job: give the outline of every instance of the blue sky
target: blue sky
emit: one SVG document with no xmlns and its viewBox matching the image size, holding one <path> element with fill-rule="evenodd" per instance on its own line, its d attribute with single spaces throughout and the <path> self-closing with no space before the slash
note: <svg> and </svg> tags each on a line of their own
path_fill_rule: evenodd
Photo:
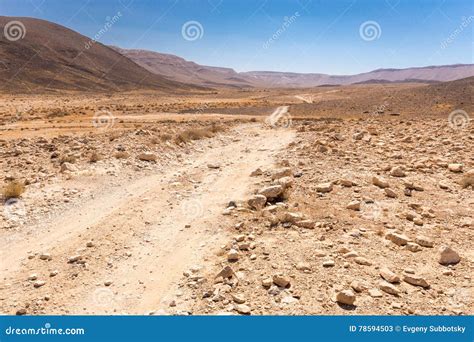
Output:
<svg viewBox="0 0 474 342">
<path fill-rule="evenodd" d="M 231 67 L 239 71 L 265 70 L 326 73 L 333 74 L 353 74 L 381 68 L 395 68 L 462 63 L 473 63 L 474 1 L 468 0 L 233 0 L 0 0 L 0 14 L 10 16 L 26 16 L 46 19 L 66 26 L 82 34 L 92 37 L 119 11 L 121 16 L 99 40 L 105 44 L 112 44 L 127 48 L 140 48 L 175 54 L 198 63 L 208 65 Z M 197 38 L 191 35 L 183 37 L 182 26 L 189 21 L 197 21 L 202 28 Z"/>
</svg>

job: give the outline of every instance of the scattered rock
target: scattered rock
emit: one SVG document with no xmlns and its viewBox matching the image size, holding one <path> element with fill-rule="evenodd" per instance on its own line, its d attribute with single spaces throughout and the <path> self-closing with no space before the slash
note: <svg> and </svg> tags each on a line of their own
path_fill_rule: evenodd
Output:
<svg viewBox="0 0 474 342">
<path fill-rule="evenodd" d="M 412 274 L 404 274 L 403 276 L 403 280 L 408 283 L 415 286 L 419 286 L 424 288 L 428 288 L 429 286 L 428 282 L 423 278 L 420 276 L 419 276 Z"/>
<path fill-rule="evenodd" d="M 372 179 L 372 183 L 377 186 L 384 189 L 389 187 L 389 183 L 387 181 L 380 177 L 376 176 L 375 175 Z"/>
<path fill-rule="evenodd" d="M 385 238 L 391 241 L 397 245 L 399 246 L 403 246 L 407 244 L 409 240 L 410 239 L 406 236 L 402 234 L 399 234 L 390 232 L 385 235 Z"/>
<path fill-rule="evenodd" d="M 383 291 L 390 294 L 395 295 L 399 295 L 400 291 L 393 285 L 385 281 L 380 281 L 379 284 L 379 288 Z"/>
<path fill-rule="evenodd" d="M 278 286 L 281 287 L 285 288 L 290 286 L 290 278 L 282 274 L 277 274 L 273 276 L 273 283 Z"/>
<path fill-rule="evenodd" d="M 441 246 L 439 250 L 439 257 L 438 262 L 443 265 L 457 264 L 461 261 L 459 254 L 453 250 L 453 249 L 448 246 Z"/>
<path fill-rule="evenodd" d="M 330 182 L 326 182 L 328 183 L 320 183 L 316 185 L 316 190 L 317 192 L 326 193 L 331 192 L 333 189 L 333 184 Z"/>
<path fill-rule="evenodd" d="M 227 254 L 227 260 L 231 262 L 234 262 L 238 260 L 239 258 L 239 254 L 237 250 L 233 249 L 231 249 Z"/>
<path fill-rule="evenodd" d="M 448 167 L 449 171 L 456 173 L 458 173 L 462 172 L 463 168 L 463 164 L 455 163 L 451 163 L 453 164 L 449 164 Z"/>
<path fill-rule="evenodd" d="M 352 201 L 345 207 L 348 209 L 352 210 L 359 211 L 361 207 L 361 202 L 359 201 Z"/>
<path fill-rule="evenodd" d="M 354 305 L 356 298 L 355 294 L 351 291 L 353 290 L 344 290 L 339 292 L 338 292 L 336 296 L 336 301 L 342 304 L 349 305 Z"/>
<path fill-rule="evenodd" d="M 138 155 L 137 158 L 142 161 L 155 161 L 157 160 L 157 156 L 155 154 L 147 152 L 146 152 Z"/>
<path fill-rule="evenodd" d="M 380 274 L 382 278 L 391 283 L 399 283 L 401 278 L 389 269 L 386 267 L 384 267 L 380 269 Z"/>
<path fill-rule="evenodd" d="M 252 196 L 247 202 L 249 206 L 253 209 L 257 210 L 261 210 L 265 205 L 267 201 L 267 199 L 264 195 L 259 194 Z"/>
<path fill-rule="evenodd" d="M 275 198 L 279 196 L 283 191 L 283 187 L 280 185 L 274 185 L 263 188 L 259 192 L 259 194 L 264 196 L 268 199 Z"/>
<path fill-rule="evenodd" d="M 391 172 L 390 170 L 390 175 L 394 177 L 405 177 L 406 175 L 405 171 L 399 166 L 392 168 Z"/>
<path fill-rule="evenodd" d="M 238 313 L 242 314 L 247 315 L 251 313 L 251 311 L 250 307 L 244 304 L 237 304 L 236 306 L 235 304 L 235 309 Z"/>
</svg>

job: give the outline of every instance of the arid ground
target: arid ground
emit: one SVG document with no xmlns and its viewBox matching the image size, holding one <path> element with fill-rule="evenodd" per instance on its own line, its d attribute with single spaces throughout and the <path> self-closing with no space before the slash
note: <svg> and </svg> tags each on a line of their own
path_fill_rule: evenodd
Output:
<svg viewBox="0 0 474 342">
<path fill-rule="evenodd" d="M 288 314 L 292 315 L 397 314 L 452 315 L 473 314 L 472 292 L 474 223 L 474 131 L 472 99 L 473 79 L 427 85 L 415 83 L 373 84 L 295 89 L 265 89 L 204 91 L 193 95 L 156 95 L 152 92 L 84 93 L 0 96 L 0 178 L 3 184 L 3 205 L 0 212 L 0 312 L 4 314 Z"/>
</svg>

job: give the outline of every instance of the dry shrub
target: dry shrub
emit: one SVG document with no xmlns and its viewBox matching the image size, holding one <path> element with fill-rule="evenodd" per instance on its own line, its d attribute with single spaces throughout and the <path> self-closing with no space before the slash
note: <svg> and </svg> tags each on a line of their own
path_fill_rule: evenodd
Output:
<svg viewBox="0 0 474 342">
<path fill-rule="evenodd" d="M 103 159 L 103 158 L 99 153 L 95 152 L 93 152 L 90 157 L 89 160 L 89 162 L 94 163 L 98 161 Z"/>
<path fill-rule="evenodd" d="M 114 154 L 114 157 L 117 159 L 126 159 L 130 156 L 129 155 L 128 153 L 123 151 L 119 151 Z"/>
<path fill-rule="evenodd" d="M 186 143 L 190 141 L 213 137 L 215 134 L 224 130 L 224 128 L 216 125 L 212 125 L 211 127 L 203 128 L 195 129 L 197 128 L 188 129 L 178 134 L 175 139 L 176 143 Z"/>
<path fill-rule="evenodd" d="M 76 157 L 72 155 L 68 155 L 66 156 L 61 156 L 60 160 L 59 160 L 61 165 L 62 164 L 66 162 L 69 163 L 74 164 L 76 161 Z"/>
<path fill-rule="evenodd" d="M 170 141 L 172 139 L 172 135 L 167 133 L 162 134 L 160 136 L 160 140 L 165 141 L 163 142 Z"/>
<path fill-rule="evenodd" d="M 15 180 L 7 183 L 2 190 L 2 195 L 5 200 L 7 200 L 11 198 L 17 198 L 21 196 L 24 193 L 25 189 L 25 184 Z"/>
</svg>

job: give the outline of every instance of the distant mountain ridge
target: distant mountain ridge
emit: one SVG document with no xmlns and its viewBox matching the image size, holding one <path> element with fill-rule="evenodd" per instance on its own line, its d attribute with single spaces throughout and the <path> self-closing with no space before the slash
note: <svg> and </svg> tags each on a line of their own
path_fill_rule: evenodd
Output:
<svg viewBox="0 0 474 342">
<path fill-rule="evenodd" d="M 177 81 L 205 86 L 254 87 L 310 87 L 326 85 L 344 85 L 366 83 L 421 82 L 429 83 L 451 81 L 468 77 L 474 76 L 474 64 L 460 64 L 440 66 L 415 67 L 403 69 L 378 69 L 370 72 L 353 75 L 331 75 L 319 73 L 302 73 L 266 71 L 237 72 L 230 68 L 216 67 L 201 65 L 174 55 L 145 50 L 130 50 L 114 47 L 116 50 L 151 72 L 164 76 Z"/>
<path fill-rule="evenodd" d="M 188 85 L 176 82 L 162 76 L 151 73 L 116 51 L 106 46 L 63 26 L 43 20 L 33 18 L 0 16 L 0 80 L 0 91 L 7 92 L 31 92 L 64 90 L 79 91 L 116 91 L 149 89 L 170 92 L 196 89 L 196 85 Z M 20 22 L 24 27 L 24 36 L 20 39 L 9 39 L 4 32 L 4 28 L 8 23 Z M 17 27 L 22 30 L 21 26 Z"/>
</svg>

